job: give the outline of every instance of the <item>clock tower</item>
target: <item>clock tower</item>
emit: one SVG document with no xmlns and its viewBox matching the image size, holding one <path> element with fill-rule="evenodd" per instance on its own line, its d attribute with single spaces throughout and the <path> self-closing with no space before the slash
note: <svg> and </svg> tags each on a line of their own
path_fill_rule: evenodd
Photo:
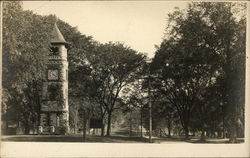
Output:
<svg viewBox="0 0 250 158">
<path fill-rule="evenodd" d="M 44 76 L 44 81 L 43 85 L 42 98 L 40 113 L 40 120 L 39 131 L 38 129 L 39 134 L 67 134 L 69 130 L 69 117 L 68 94 L 68 72 L 67 49 L 68 45 L 60 31 L 55 23 L 52 33 L 52 37 L 50 43 L 51 45 L 49 50 L 48 59 Z"/>
</svg>

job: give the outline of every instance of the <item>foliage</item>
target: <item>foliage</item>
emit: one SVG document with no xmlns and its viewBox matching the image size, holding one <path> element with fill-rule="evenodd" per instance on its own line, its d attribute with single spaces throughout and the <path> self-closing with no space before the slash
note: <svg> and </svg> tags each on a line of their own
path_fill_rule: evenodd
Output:
<svg viewBox="0 0 250 158">
<path fill-rule="evenodd" d="M 157 51 L 152 64 L 152 71 L 160 78 L 153 86 L 165 96 L 167 100 L 177 111 L 183 128 L 187 138 L 192 123 L 192 128 L 197 128 L 198 130 L 211 129 L 219 129 L 220 123 L 223 119 L 217 114 L 225 112 L 228 116 L 236 113 L 233 107 L 244 105 L 244 88 L 240 90 L 244 84 L 245 32 L 245 16 L 241 16 L 237 21 L 232 12 L 239 5 L 228 3 L 219 3 L 201 2 L 199 3 L 191 3 L 186 10 L 177 10 L 168 16 L 169 24 L 166 28 L 165 38 Z M 224 85 L 227 90 L 222 90 Z M 221 105 L 226 106 L 221 109 Z M 215 116 L 218 120 L 213 120 Z M 217 127 L 211 127 L 215 124 Z M 213 124 L 212 121 L 217 121 Z M 234 126 L 234 121 L 231 126 Z"/>
<path fill-rule="evenodd" d="M 144 59 L 144 56 L 127 47 L 120 43 L 108 43 L 106 44 L 100 44 L 94 53 L 88 56 L 87 57 L 90 64 L 92 70 L 91 73 L 91 77 L 94 82 L 95 94 L 96 101 L 99 103 L 104 112 L 107 112 L 108 116 L 108 120 L 107 135 L 110 135 L 111 121 L 111 116 L 114 110 L 121 108 L 124 104 L 122 100 L 121 91 L 122 93 L 123 88 L 134 81 L 138 75 L 140 67 Z"/>
<path fill-rule="evenodd" d="M 8 122 L 13 122 L 17 125 L 19 120 L 23 125 L 27 127 L 27 132 L 29 127 L 34 127 L 38 124 L 40 116 L 39 117 L 42 83 L 44 78 L 47 56 L 49 52 L 50 40 L 51 35 L 50 33 L 57 18 L 54 15 L 44 16 L 37 15 L 30 11 L 26 11 L 22 9 L 22 2 L 13 2 L 9 1 L 3 3 L 3 85 L 4 93 L 3 95 L 4 101 L 2 109 L 6 112 L 3 115 L 3 119 L 7 121 L 6 126 L 8 126 Z M 93 41 L 92 38 L 81 34 L 77 29 L 58 19 L 57 23 L 63 35 L 71 45 L 68 55 L 69 61 L 69 76 L 74 76 L 69 78 L 69 95 L 72 96 L 72 89 L 77 89 L 78 87 L 72 82 L 77 81 L 78 77 L 70 74 L 74 74 L 79 65 L 84 67 L 85 64 L 82 57 L 92 46 Z M 84 74 L 88 75 L 85 71 Z"/>
<path fill-rule="evenodd" d="M 3 5 L 3 79 L 4 97 L 8 96 L 8 99 L 6 99 L 4 105 L 7 107 L 2 107 L 9 110 L 9 115 L 5 115 L 5 121 L 9 117 L 13 117 L 17 120 L 21 122 L 26 128 L 26 132 L 31 124 L 34 126 L 37 123 L 39 116 L 38 117 L 40 106 L 40 95 L 41 85 L 43 74 L 45 57 L 46 47 L 42 47 L 48 44 L 46 39 L 48 39 L 48 35 L 43 33 L 47 28 L 42 24 L 44 19 L 40 16 L 36 15 L 29 11 L 23 11 L 20 2 L 4 2 Z M 12 114 L 11 111 L 19 111 Z"/>
</svg>

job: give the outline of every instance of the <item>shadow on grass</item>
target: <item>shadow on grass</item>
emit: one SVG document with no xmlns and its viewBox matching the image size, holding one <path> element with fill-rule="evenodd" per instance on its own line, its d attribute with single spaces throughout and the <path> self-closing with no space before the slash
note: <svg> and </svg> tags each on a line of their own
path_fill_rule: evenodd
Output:
<svg viewBox="0 0 250 158">
<path fill-rule="evenodd" d="M 213 144 L 235 144 L 244 143 L 244 139 L 237 139 L 237 142 L 235 143 L 230 143 L 228 139 L 224 140 L 226 139 L 212 139 L 202 140 L 198 139 L 200 140 L 191 140 L 190 143 L 198 143 Z"/>
<path fill-rule="evenodd" d="M 130 136 L 138 136 L 138 133 L 134 131 L 122 130 L 118 130 L 120 131 L 116 131 L 115 134 L 116 135 Z"/>
<path fill-rule="evenodd" d="M 2 137 L 2 141 L 7 141 L 26 142 L 83 142 L 83 136 L 81 135 L 68 135 L 70 136 L 58 135 L 55 136 L 51 135 L 18 135 L 14 136 L 6 136 Z M 107 136 L 103 137 L 99 136 L 93 136 L 91 135 L 86 137 L 86 141 L 85 142 L 89 143 L 93 142 L 98 143 L 98 142 L 109 143 L 129 143 L 134 142 L 143 143 L 149 141 L 145 138 L 135 137 L 117 136 Z"/>
<path fill-rule="evenodd" d="M 154 139 L 154 142 L 158 143 L 165 142 L 176 142 L 176 143 L 180 142 L 184 142 L 198 144 L 230 144 L 229 139 L 215 138 L 211 139 L 213 138 L 207 138 L 209 139 L 202 140 L 198 137 L 191 137 L 187 139 L 181 136 L 177 137 L 163 137 Z M 239 143 L 244 143 L 244 138 L 237 138 L 237 140 L 236 144 Z"/>
<path fill-rule="evenodd" d="M 68 136 L 60 135 L 12 135 L 10 136 L 2 136 L 1 140 L 4 141 L 26 142 L 74 142 L 78 143 L 83 142 L 83 136 L 81 135 L 66 135 Z M 140 137 L 136 136 L 118 135 L 116 134 L 123 134 L 121 133 L 117 133 L 113 136 L 105 136 L 103 137 L 95 135 L 88 135 L 85 142 L 88 143 L 148 143 L 148 138 Z M 229 144 L 229 140 L 227 139 L 211 139 L 201 140 L 197 137 L 192 137 L 188 140 L 182 137 L 162 137 L 160 138 L 153 138 L 153 142 L 156 143 L 180 143 L 187 142 L 185 143 L 204 144 Z M 244 138 L 238 138 L 236 143 L 244 143 Z"/>
</svg>

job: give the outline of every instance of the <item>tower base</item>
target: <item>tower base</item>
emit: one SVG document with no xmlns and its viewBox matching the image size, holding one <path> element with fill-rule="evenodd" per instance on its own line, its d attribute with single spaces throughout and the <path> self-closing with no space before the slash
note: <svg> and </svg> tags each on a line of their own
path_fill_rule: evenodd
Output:
<svg viewBox="0 0 250 158">
<path fill-rule="evenodd" d="M 65 135 L 69 134 L 69 128 L 68 113 L 66 112 L 43 112 L 42 114 L 41 112 L 40 122 L 40 126 L 38 126 L 38 134 L 56 135 Z"/>
</svg>

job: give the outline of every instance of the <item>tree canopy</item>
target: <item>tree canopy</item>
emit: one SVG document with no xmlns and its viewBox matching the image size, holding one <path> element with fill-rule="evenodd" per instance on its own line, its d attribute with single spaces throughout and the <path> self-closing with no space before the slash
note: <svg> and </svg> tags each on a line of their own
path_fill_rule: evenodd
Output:
<svg viewBox="0 0 250 158">
<path fill-rule="evenodd" d="M 245 6 L 232 3 L 217 3 L 203 2 L 201 3 L 191 3 L 186 10 L 177 10 L 168 15 L 168 24 L 166 28 L 165 38 L 157 51 L 152 63 L 152 71 L 160 78 L 154 87 L 164 94 L 167 100 L 177 111 L 183 128 L 187 138 L 190 128 L 190 121 L 195 123 L 199 122 L 198 129 L 204 132 L 204 128 L 215 129 L 220 130 L 220 122 L 226 119 L 220 117 L 227 117 L 235 120 L 228 123 L 228 128 L 233 127 L 229 132 L 232 136 L 236 128 L 236 109 L 244 106 L 244 96 L 245 46 L 245 30 L 246 22 L 245 16 L 235 17 L 232 11 L 241 6 L 243 11 Z M 211 122 L 214 119 L 213 115 L 216 115 L 217 127 L 211 127 Z M 220 110 L 227 110 L 226 115 L 217 115 Z"/>
</svg>

